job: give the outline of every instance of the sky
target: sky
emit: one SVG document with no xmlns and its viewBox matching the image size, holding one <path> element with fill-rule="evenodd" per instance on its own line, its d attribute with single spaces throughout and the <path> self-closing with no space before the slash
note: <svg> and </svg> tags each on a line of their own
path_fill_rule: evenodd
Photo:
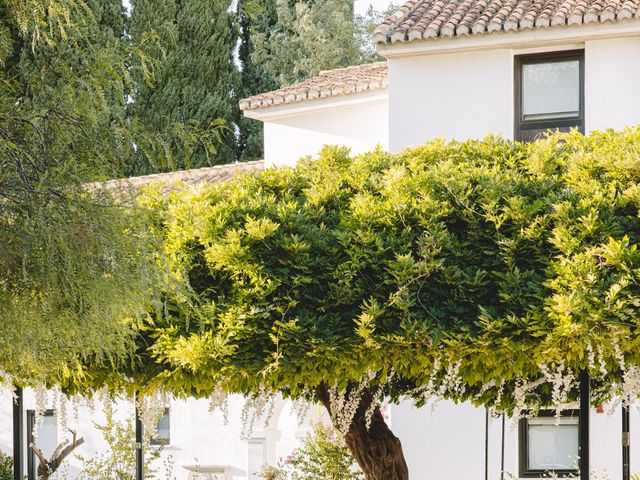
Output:
<svg viewBox="0 0 640 480">
<path fill-rule="evenodd" d="M 358 13 L 365 13 L 371 4 L 376 10 L 383 10 L 387 8 L 390 2 L 389 0 L 355 0 L 355 8 Z M 123 3 L 128 9 L 130 5 L 130 0 L 123 0 Z M 398 3 L 397 0 L 394 4 Z"/>
<path fill-rule="evenodd" d="M 390 3 L 396 4 L 401 3 L 397 0 L 391 2 L 388 0 L 355 0 L 355 8 L 357 13 L 365 13 L 368 9 L 371 4 L 375 9 L 380 11 L 384 10 L 388 7 Z"/>
</svg>

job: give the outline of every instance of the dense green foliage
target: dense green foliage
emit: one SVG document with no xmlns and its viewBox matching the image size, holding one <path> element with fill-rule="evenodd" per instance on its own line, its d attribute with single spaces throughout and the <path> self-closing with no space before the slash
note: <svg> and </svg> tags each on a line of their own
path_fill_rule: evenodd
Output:
<svg viewBox="0 0 640 480">
<path fill-rule="evenodd" d="M 12 458 L 4 454 L 0 450 L 0 480 L 13 480 L 13 463 Z"/>
<path fill-rule="evenodd" d="M 362 473 L 355 466 L 355 462 L 341 435 L 332 428 L 318 422 L 304 439 L 301 444 L 285 461 L 284 474 L 286 479 L 295 480 L 314 480 L 320 478 L 328 480 L 360 480 L 364 478 Z"/>
<path fill-rule="evenodd" d="M 122 114 L 129 85 L 129 72 L 145 71 L 149 62 L 113 34 L 114 25 L 120 25 L 119 13 L 106 2 L 93 14 L 87 5 L 69 0 L 57 2 L 34 0 L 5 2 L 0 20 L 1 67 L 0 98 L 0 259 L 0 372 L 11 374 L 18 383 L 47 379 L 54 381 L 73 375 L 80 360 L 110 365 L 129 355 L 135 318 L 147 310 L 152 268 L 145 254 L 148 244 L 137 224 L 135 212 L 123 209 L 105 196 L 85 190 L 83 182 L 120 175 L 132 153 L 133 138 Z"/>
<path fill-rule="evenodd" d="M 152 32 L 159 34 L 164 40 L 162 60 L 155 71 L 153 84 L 147 85 L 138 81 L 129 114 L 148 130 L 168 135 L 178 124 L 189 125 L 204 131 L 211 129 L 211 122 L 221 118 L 228 126 L 236 125 L 239 114 L 237 104 L 237 69 L 234 63 L 234 52 L 238 37 L 230 0 L 203 1 L 199 0 L 133 0 L 129 31 L 134 43 Z M 229 162 L 235 159 L 236 151 L 235 141 L 232 128 L 222 131 L 222 144 L 215 150 L 203 146 L 182 159 L 174 168 L 192 168 Z M 137 173 L 145 173 L 142 165 Z"/>
<path fill-rule="evenodd" d="M 493 138 L 462 143 L 438 141 L 395 155 L 377 151 L 351 159 L 347 151 L 327 147 L 316 161 L 304 160 L 295 168 L 282 168 L 154 201 L 167 212 L 161 228 L 168 265 L 177 281 L 185 275 L 192 293 L 167 292 L 167 313 L 150 324 L 143 345 L 150 343 L 139 381 L 187 394 L 208 394 L 218 387 L 234 392 L 282 391 L 285 395 L 309 396 L 320 383 L 348 388 L 367 378 L 370 391 L 380 391 L 394 399 L 406 394 L 421 402 L 433 395 L 490 404 L 509 410 L 521 403 L 558 403 L 563 389 L 542 373 L 546 369 L 569 381 L 577 369 L 590 368 L 598 400 L 620 392 L 623 374 L 628 384 L 638 359 L 637 310 L 640 303 L 639 276 L 640 128 L 627 131 L 557 136 L 529 145 Z M 568 382 L 566 400 L 576 395 L 575 383 Z"/>
</svg>

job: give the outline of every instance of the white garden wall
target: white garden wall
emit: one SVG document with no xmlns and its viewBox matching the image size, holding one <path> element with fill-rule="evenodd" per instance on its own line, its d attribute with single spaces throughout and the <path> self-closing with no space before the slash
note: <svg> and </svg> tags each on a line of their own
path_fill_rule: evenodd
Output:
<svg viewBox="0 0 640 480">
<path fill-rule="evenodd" d="M 238 395 L 230 397 L 229 406 L 228 425 L 219 409 L 210 413 L 208 400 L 191 399 L 170 401 L 170 420 L 171 442 L 164 448 L 162 457 L 156 465 L 161 469 L 169 456 L 173 460 L 175 480 L 188 480 L 188 471 L 182 467 L 188 465 L 213 466 L 228 466 L 228 480 L 258 480 L 257 474 L 265 464 L 276 465 L 280 459 L 290 455 L 305 435 L 311 422 L 321 420 L 328 422 L 323 410 L 312 407 L 299 428 L 297 417 L 292 410 L 290 402 L 277 401 L 268 424 L 263 421 L 258 421 L 248 440 L 241 437 L 242 425 L 241 419 L 244 399 Z M 101 404 L 97 402 L 93 411 L 86 407 L 81 407 L 76 418 L 70 405 L 68 415 L 68 426 L 85 439 L 85 443 L 76 451 L 87 458 L 107 451 L 107 445 L 98 430 L 94 427 L 94 423 L 101 425 L 105 421 Z M 5 389 L 0 394 L 0 451 L 6 454 L 13 454 L 11 396 Z M 50 435 L 44 435 L 37 442 L 46 454 L 50 454 L 58 443 L 69 437 L 58 420 L 58 426 L 53 439 Z M 80 472 L 82 464 L 74 455 L 65 460 L 65 476 L 59 475 L 56 480 L 74 480 Z M 115 405 L 118 420 L 123 421 L 134 416 L 133 404 L 129 401 L 118 401 Z M 34 409 L 36 404 L 33 391 L 25 390 L 24 410 Z M 25 461 L 24 470 L 26 475 L 27 469 Z M 158 480 L 165 480 L 162 474 Z"/>
</svg>

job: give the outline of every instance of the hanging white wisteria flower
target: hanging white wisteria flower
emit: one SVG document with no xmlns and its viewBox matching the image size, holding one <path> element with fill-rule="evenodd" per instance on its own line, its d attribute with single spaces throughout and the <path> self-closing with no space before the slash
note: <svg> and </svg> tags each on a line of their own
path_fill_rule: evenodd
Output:
<svg viewBox="0 0 640 480">
<path fill-rule="evenodd" d="M 254 394 L 247 397 L 245 404 L 241 413 L 241 438 L 246 439 L 250 438 L 258 420 L 262 419 L 265 427 L 269 424 L 272 416 L 275 403 L 278 397 L 276 393 L 261 385 L 259 390 Z"/>
<path fill-rule="evenodd" d="M 168 401 L 167 395 L 163 392 L 158 390 L 152 394 L 139 395 L 136 399 L 135 406 L 138 412 L 139 417 L 142 424 L 145 437 L 149 439 L 154 438 L 157 434 L 158 422 L 166 408 Z"/>
<path fill-rule="evenodd" d="M 209 397 L 209 405 L 208 409 L 210 413 L 216 410 L 220 410 L 223 416 L 223 420 L 225 427 L 229 422 L 229 397 L 228 393 L 218 386 L 211 394 Z"/>
<path fill-rule="evenodd" d="M 301 396 L 297 398 L 292 401 L 292 410 L 295 416 L 296 416 L 298 428 L 301 428 L 304 424 L 312 404 L 305 399 L 305 392 L 303 392 Z"/>
</svg>

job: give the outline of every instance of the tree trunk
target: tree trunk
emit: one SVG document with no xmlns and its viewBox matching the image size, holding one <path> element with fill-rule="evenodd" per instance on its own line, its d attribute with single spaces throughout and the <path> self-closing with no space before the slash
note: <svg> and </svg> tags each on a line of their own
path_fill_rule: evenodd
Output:
<svg viewBox="0 0 640 480">
<path fill-rule="evenodd" d="M 367 480 L 409 480 L 409 475 L 400 440 L 392 432 L 387 425 L 378 405 L 376 405 L 369 430 L 366 425 L 365 414 L 372 401 L 376 401 L 369 392 L 365 391 L 356 414 L 353 419 L 348 432 L 345 436 L 345 442 L 363 472 Z M 316 397 L 331 414 L 331 408 L 327 386 L 323 384 L 316 389 Z"/>
</svg>

